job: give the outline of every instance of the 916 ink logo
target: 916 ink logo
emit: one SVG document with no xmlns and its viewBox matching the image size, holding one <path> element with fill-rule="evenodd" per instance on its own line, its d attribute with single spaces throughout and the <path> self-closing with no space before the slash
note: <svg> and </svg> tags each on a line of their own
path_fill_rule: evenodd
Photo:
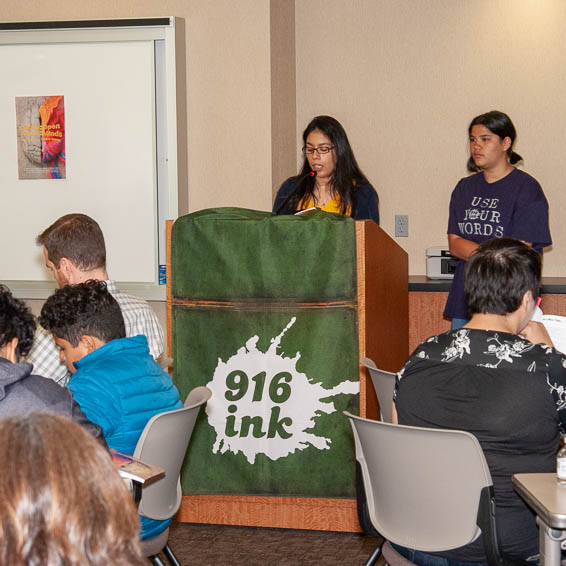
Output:
<svg viewBox="0 0 566 566">
<path fill-rule="evenodd" d="M 311 446 L 321 450 L 330 449 L 331 439 L 305 431 L 314 428 L 317 414 L 323 413 L 330 414 L 336 411 L 333 402 L 324 399 L 340 394 L 359 394 L 359 381 L 344 381 L 330 389 L 326 389 L 319 383 L 314 383 L 303 373 L 298 372 L 296 366 L 301 356 L 299 351 L 292 359 L 279 353 L 281 339 L 297 320 L 294 316 L 281 333 L 271 340 L 271 345 L 265 353 L 257 349 L 258 336 L 252 337 L 225 362 L 219 360 L 212 379 L 207 385 L 214 393 L 207 405 L 208 420 L 215 430 L 216 438 L 212 453 L 242 452 L 251 465 L 259 452 L 274 460 L 287 456 L 297 450 L 303 450 Z"/>
</svg>

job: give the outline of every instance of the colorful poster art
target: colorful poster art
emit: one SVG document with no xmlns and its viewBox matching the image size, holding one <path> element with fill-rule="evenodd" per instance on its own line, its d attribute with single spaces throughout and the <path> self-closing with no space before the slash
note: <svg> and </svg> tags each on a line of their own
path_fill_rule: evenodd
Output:
<svg viewBox="0 0 566 566">
<path fill-rule="evenodd" d="M 54 96 L 35 96 L 15 97 L 16 109 L 18 160 L 18 176 L 19 180 L 40 179 L 66 179 L 65 122 L 64 95 Z"/>
</svg>

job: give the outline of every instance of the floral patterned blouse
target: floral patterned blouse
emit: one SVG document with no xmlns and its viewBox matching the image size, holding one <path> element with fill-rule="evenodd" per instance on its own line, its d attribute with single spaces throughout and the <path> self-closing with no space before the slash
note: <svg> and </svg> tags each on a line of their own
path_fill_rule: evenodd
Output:
<svg viewBox="0 0 566 566">
<path fill-rule="evenodd" d="M 509 333 L 462 328 L 432 337 L 419 345 L 397 376 L 394 398 L 400 424 L 466 430 L 478 438 L 485 454 L 494 483 L 499 518 L 501 522 L 500 534 L 504 550 L 519 557 L 537 545 L 537 529 L 533 515 L 513 489 L 511 479 L 513 473 L 548 472 L 555 470 L 560 428 L 566 431 L 566 357 L 551 347 L 533 343 Z M 443 554 L 462 561 L 485 561 L 481 539 L 461 549 Z"/>
</svg>

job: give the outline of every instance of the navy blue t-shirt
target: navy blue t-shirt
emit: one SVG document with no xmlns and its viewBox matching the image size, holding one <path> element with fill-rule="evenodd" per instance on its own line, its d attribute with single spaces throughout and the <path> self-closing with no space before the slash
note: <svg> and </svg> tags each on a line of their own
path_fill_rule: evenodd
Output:
<svg viewBox="0 0 566 566">
<path fill-rule="evenodd" d="M 449 220 L 447 233 L 456 235 L 479 244 L 496 237 L 513 237 L 531 243 L 539 253 L 552 243 L 548 219 L 548 203 L 540 185 L 533 177 L 518 169 L 514 169 L 510 174 L 493 183 L 488 183 L 480 172 L 460 180 L 451 195 Z M 469 318 L 464 292 L 464 274 L 466 262 L 459 260 L 443 315 L 448 318 Z"/>
</svg>

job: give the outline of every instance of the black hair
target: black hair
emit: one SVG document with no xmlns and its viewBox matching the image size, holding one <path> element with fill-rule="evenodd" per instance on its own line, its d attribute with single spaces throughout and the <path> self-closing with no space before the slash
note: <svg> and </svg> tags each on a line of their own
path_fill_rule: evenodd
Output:
<svg viewBox="0 0 566 566">
<path fill-rule="evenodd" d="M 36 325 L 36 321 L 30 310 L 23 301 L 15 298 L 12 294 L 9 288 L 4 285 L 0 284 L 0 347 L 4 346 L 17 337 L 18 343 L 16 350 L 16 354 L 17 358 L 28 354 L 33 344 Z"/>
<path fill-rule="evenodd" d="M 470 124 L 468 131 L 471 136 L 472 126 L 482 125 L 496 135 L 503 141 L 505 137 L 509 137 L 511 142 L 507 152 L 509 162 L 513 165 L 520 162 L 523 158 L 512 149 L 516 138 L 516 130 L 509 116 L 502 112 L 493 110 L 475 117 Z M 467 167 L 470 172 L 477 172 L 481 170 L 475 164 L 472 157 L 470 156 L 467 163 Z"/>
<path fill-rule="evenodd" d="M 504 237 L 492 239 L 480 245 L 468 261 L 466 267 L 464 288 L 470 314 L 488 314 L 505 315 L 516 311 L 519 307 L 525 293 L 530 290 L 534 300 L 538 297 L 540 289 L 541 265 L 541 255 L 531 247 L 520 241 L 513 238 Z"/>
<path fill-rule="evenodd" d="M 339 194 L 342 206 L 342 213 L 346 214 L 349 208 L 354 212 L 356 204 L 356 185 L 370 184 L 359 167 L 356 160 L 344 129 L 340 123 L 334 118 L 329 116 L 317 116 L 309 123 L 303 133 L 303 143 L 305 147 L 308 135 L 313 131 L 318 130 L 328 137 L 334 149 L 336 157 L 336 163 L 330 181 L 331 188 Z M 288 201 L 288 208 L 293 211 L 298 210 L 300 203 L 309 197 L 314 199 L 315 178 L 309 175 L 311 168 L 305 155 L 302 167 L 298 175 L 299 179 L 295 188 Z"/>
<path fill-rule="evenodd" d="M 125 337 L 125 327 L 122 312 L 117 302 L 107 289 L 105 282 L 91 280 L 75 285 L 68 285 L 55 291 L 44 304 L 39 320 L 41 326 L 59 338 L 66 340 L 75 347 L 79 344 L 80 338 L 84 335 L 95 337 L 104 342 Z"/>
</svg>

